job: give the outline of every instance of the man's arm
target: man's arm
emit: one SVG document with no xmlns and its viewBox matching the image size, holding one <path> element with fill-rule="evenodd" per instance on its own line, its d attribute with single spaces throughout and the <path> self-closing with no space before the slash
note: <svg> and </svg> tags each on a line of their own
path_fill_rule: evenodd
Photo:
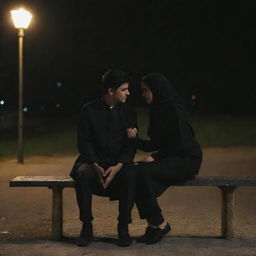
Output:
<svg viewBox="0 0 256 256">
<path fill-rule="evenodd" d="M 104 188 L 107 188 L 108 186 L 114 178 L 115 176 L 123 166 L 124 163 L 130 163 L 133 161 L 136 151 L 136 149 L 133 142 L 127 137 L 125 132 L 124 137 L 124 144 L 122 149 L 122 153 L 121 151 L 118 163 L 114 166 L 110 166 L 105 172 L 106 180 L 105 178 Z M 132 127 L 131 128 L 137 127 L 137 116 L 135 111 L 126 105 L 124 105 L 124 112 L 123 110 L 122 116 L 125 120 L 124 119 L 124 123 L 126 123 L 126 128 Z"/>
<path fill-rule="evenodd" d="M 95 152 L 94 145 L 93 146 L 92 136 L 89 124 L 90 124 L 90 120 L 88 111 L 86 107 L 85 107 L 80 114 L 78 127 L 78 131 L 77 144 L 80 155 L 89 163 L 91 163 L 98 162 L 98 158 Z"/>
<path fill-rule="evenodd" d="M 106 177 L 105 170 L 99 165 L 97 165 L 99 164 L 95 162 L 94 161 L 93 166 L 98 175 L 98 179 L 100 184 L 104 187 L 104 182 L 105 184 L 104 179 L 105 175 Z"/>
</svg>

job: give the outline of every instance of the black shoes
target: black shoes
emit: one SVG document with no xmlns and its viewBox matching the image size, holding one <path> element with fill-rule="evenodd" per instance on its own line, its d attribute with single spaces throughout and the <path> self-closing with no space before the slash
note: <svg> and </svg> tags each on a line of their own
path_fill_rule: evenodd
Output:
<svg viewBox="0 0 256 256">
<path fill-rule="evenodd" d="M 146 242 L 146 244 L 154 244 L 160 241 L 171 229 L 170 225 L 167 223 L 164 229 L 156 228 L 154 228 Z"/>
<path fill-rule="evenodd" d="M 154 229 L 152 227 L 148 226 L 146 229 L 145 233 L 141 236 L 136 239 L 136 242 L 139 243 L 146 243 L 149 239 L 151 235 L 151 233 L 152 233 Z"/>
<path fill-rule="evenodd" d="M 91 223 L 87 224 L 84 223 L 82 227 L 82 229 L 80 235 L 77 240 L 77 245 L 80 246 L 86 246 L 90 244 L 93 238 L 93 228 Z"/>
<path fill-rule="evenodd" d="M 77 240 L 77 245 L 80 246 L 87 246 L 92 242 L 93 238 L 93 227 L 91 223 L 84 223 L 82 227 L 82 229 L 80 235 Z M 132 244 L 133 240 L 129 235 L 128 229 L 128 225 L 122 225 L 118 224 L 118 246 L 129 246 Z"/>
<path fill-rule="evenodd" d="M 122 225 L 118 224 L 118 246 L 125 247 L 130 246 L 132 244 L 133 240 L 130 236 L 128 230 L 128 225 Z"/>
<path fill-rule="evenodd" d="M 167 223 L 164 229 L 157 228 L 147 227 L 145 232 L 144 235 L 143 235 L 138 238 L 137 238 L 136 242 L 139 243 L 154 244 L 160 241 L 171 229 L 170 225 Z"/>
</svg>

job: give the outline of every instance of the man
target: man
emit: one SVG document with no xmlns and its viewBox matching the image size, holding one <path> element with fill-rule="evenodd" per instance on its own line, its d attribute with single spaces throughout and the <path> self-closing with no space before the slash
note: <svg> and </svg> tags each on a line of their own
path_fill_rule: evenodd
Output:
<svg viewBox="0 0 256 256">
<path fill-rule="evenodd" d="M 75 186 L 78 204 L 80 212 L 80 220 L 84 223 L 78 240 L 78 246 L 86 246 L 93 240 L 93 232 L 92 221 L 93 219 L 91 206 L 92 200 L 92 194 L 103 196 L 107 196 L 111 199 L 119 199 L 118 232 L 118 246 L 127 246 L 131 245 L 132 241 L 128 231 L 128 224 L 131 223 L 131 212 L 134 201 L 135 182 L 136 178 L 132 163 L 135 153 L 134 147 L 126 136 L 126 130 L 127 128 L 136 126 L 136 118 L 134 114 L 125 102 L 129 94 L 129 77 L 125 72 L 118 70 L 109 70 L 102 76 L 102 83 L 104 91 L 102 98 L 89 103 L 85 105 L 81 113 L 78 128 L 78 148 L 80 155 L 76 161 L 70 175 L 75 181 Z"/>
</svg>

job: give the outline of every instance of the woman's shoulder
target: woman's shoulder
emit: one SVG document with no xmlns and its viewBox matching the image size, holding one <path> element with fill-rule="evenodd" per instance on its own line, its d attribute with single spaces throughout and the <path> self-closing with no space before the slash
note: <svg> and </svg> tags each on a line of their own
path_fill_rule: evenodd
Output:
<svg viewBox="0 0 256 256">
<path fill-rule="evenodd" d="M 164 116 L 168 116 L 172 115 L 176 116 L 177 114 L 177 109 L 175 105 L 170 101 L 167 101 L 158 106 L 158 110 L 159 114 L 163 115 Z"/>
</svg>

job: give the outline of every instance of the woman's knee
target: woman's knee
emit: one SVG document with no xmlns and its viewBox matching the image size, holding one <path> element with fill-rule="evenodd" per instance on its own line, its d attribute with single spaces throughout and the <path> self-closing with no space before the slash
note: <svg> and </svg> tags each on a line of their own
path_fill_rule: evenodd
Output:
<svg viewBox="0 0 256 256">
<path fill-rule="evenodd" d="M 138 177 L 143 177 L 145 178 L 151 176 L 151 172 L 149 168 L 147 166 L 141 165 L 142 166 L 138 165 L 136 168 L 136 172 Z"/>
<path fill-rule="evenodd" d="M 123 177 L 128 183 L 130 182 L 135 183 L 137 174 L 136 173 L 136 169 L 133 167 L 125 169 L 123 171 Z"/>
</svg>

